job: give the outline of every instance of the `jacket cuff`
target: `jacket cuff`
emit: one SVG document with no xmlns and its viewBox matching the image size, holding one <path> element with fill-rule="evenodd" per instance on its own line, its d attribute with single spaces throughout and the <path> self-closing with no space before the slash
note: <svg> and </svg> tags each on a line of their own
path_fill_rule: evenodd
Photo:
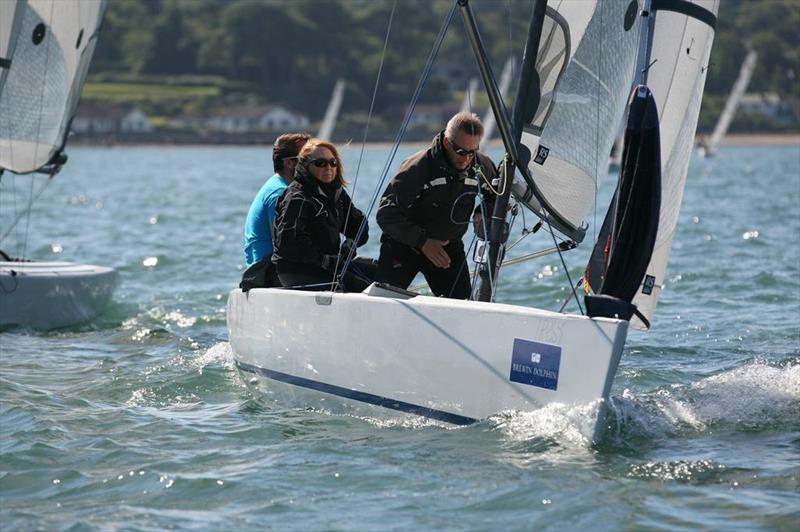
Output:
<svg viewBox="0 0 800 532">
<path fill-rule="evenodd" d="M 428 238 L 426 233 L 423 229 L 422 231 L 421 229 L 420 234 L 414 247 L 417 249 L 421 249 L 423 245 L 424 245 Z"/>
</svg>

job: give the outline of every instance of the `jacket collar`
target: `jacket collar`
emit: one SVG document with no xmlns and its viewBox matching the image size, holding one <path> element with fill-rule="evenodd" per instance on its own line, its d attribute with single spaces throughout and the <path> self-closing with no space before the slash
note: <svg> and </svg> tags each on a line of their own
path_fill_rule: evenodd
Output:
<svg viewBox="0 0 800 532">
<path fill-rule="evenodd" d="M 324 191 L 318 182 L 302 164 L 297 164 L 295 171 L 295 181 L 297 181 L 306 192 L 327 201 L 336 201 L 341 193 L 341 187 L 337 186 L 334 200 L 332 200 Z"/>
</svg>

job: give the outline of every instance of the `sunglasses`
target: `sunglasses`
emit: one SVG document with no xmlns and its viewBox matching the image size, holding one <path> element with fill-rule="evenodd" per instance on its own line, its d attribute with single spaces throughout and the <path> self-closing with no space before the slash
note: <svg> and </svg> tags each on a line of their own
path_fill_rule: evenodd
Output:
<svg viewBox="0 0 800 532">
<path fill-rule="evenodd" d="M 310 161 L 310 164 L 318 168 L 324 168 L 329 166 L 334 169 L 338 167 L 338 163 L 337 159 L 333 158 L 331 159 L 315 159 Z"/>
<path fill-rule="evenodd" d="M 448 139 L 449 142 L 453 150 L 457 155 L 462 156 L 472 155 L 478 148 L 474 150 L 468 150 L 458 145 L 455 141 Z"/>
</svg>

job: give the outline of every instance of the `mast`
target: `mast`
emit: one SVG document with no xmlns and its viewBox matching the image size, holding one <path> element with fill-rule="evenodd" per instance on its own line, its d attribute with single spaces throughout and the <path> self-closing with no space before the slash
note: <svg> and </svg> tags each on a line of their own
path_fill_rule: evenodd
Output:
<svg viewBox="0 0 800 532">
<path fill-rule="evenodd" d="M 481 281 L 476 298 L 481 301 L 492 301 L 508 231 L 506 216 L 514 175 L 514 167 L 517 162 L 517 148 L 519 141 L 519 133 L 513 132 L 506 108 L 490 65 L 478 31 L 474 15 L 468 0 L 458 0 L 460 11 L 489 99 L 491 108 L 496 118 L 497 126 L 507 152 L 501 168 L 499 187 L 500 193 L 496 199 L 489 226 L 487 238 L 489 244 L 488 261 L 481 263 L 479 273 Z M 538 17 L 538 27 L 540 33 L 546 0 L 536 0 L 537 5 L 534 11 L 534 20 Z M 527 58 L 531 41 L 535 39 L 534 54 L 538 44 L 538 35 L 532 38 L 530 33 L 525 57 Z"/>
</svg>

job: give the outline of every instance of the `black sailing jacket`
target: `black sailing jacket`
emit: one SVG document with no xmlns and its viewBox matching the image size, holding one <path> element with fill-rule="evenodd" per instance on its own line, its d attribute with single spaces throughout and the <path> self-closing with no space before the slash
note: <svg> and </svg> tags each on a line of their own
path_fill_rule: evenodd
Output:
<svg viewBox="0 0 800 532">
<path fill-rule="evenodd" d="M 464 173 L 459 173 L 449 162 L 442 144 L 444 131 L 434 138 L 430 147 L 411 156 L 403 162 L 398 172 L 388 185 L 382 197 L 377 213 L 377 222 L 383 231 L 382 242 L 391 239 L 414 248 L 421 248 L 428 238 L 452 241 L 461 240 L 467 229 L 472 215 L 479 184 L 486 203 L 486 222 L 491 214 L 496 195 L 487 184 L 498 175 L 495 166 L 487 156 L 481 153 L 477 153 L 477 162 L 486 179 L 477 174 L 473 165 Z"/>
<path fill-rule="evenodd" d="M 360 225 L 365 218 L 362 212 L 353 206 L 350 197 L 342 187 L 336 187 L 333 200 L 324 192 L 314 177 L 303 166 L 297 166 L 295 179 L 283 192 L 276 207 L 276 215 L 272 228 L 274 248 L 271 262 L 278 264 L 282 262 L 305 263 L 322 267 L 324 255 L 335 255 L 339 254 L 340 232 L 348 238 L 355 239 Z M 357 246 L 363 245 L 368 239 L 368 228 L 365 221 L 365 226 Z"/>
</svg>

